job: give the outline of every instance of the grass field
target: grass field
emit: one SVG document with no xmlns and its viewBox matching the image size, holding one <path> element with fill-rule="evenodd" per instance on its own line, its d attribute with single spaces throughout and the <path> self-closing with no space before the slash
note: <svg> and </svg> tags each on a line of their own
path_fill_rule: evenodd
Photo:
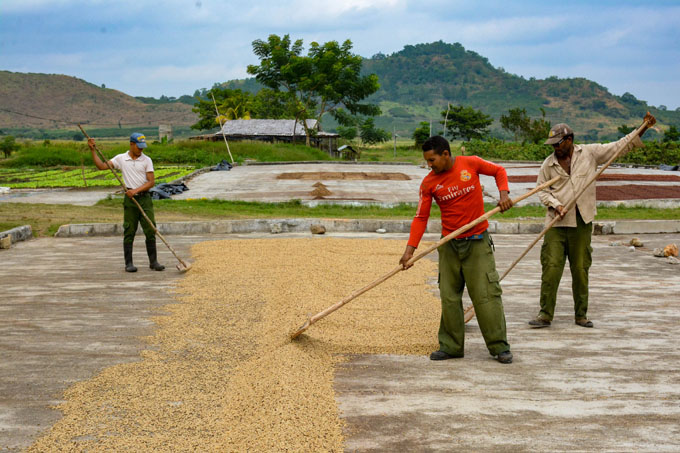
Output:
<svg viewBox="0 0 680 453">
<path fill-rule="evenodd" d="M 92 164 L 89 149 L 82 143 L 57 142 L 53 143 L 27 143 L 8 159 L 0 159 L 0 185 L 16 188 L 37 187 L 89 187 L 103 186 L 116 187 L 118 183 L 108 171 L 97 171 Z M 254 218 L 379 218 L 408 219 L 414 216 L 415 206 L 404 204 L 392 208 L 322 205 L 312 208 L 295 201 L 284 203 L 265 203 L 211 200 L 164 200 L 155 202 L 156 217 L 158 222 Z M 76 223 L 122 222 L 121 199 L 101 200 L 97 205 L 90 207 L 63 205 L 0 203 L 0 231 L 30 223 L 36 236 L 53 235 L 61 224 Z M 181 177 L 197 168 L 215 164 L 224 159 L 230 158 L 223 142 L 204 142 L 182 141 L 175 144 L 149 146 L 148 153 L 154 160 L 157 182 L 164 182 Z M 235 142 L 229 145 L 234 159 L 239 162 L 249 159 L 265 162 L 319 160 L 330 160 L 327 153 L 300 145 Z M 392 142 L 374 146 L 357 146 L 361 151 L 361 161 L 400 162 L 422 163 L 422 152 L 413 147 L 411 141 L 402 139 L 395 146 Z M 680 209 L 629 208 L 599 208 L 597 219 L 680 219 Z M 493 219 L 503 221 L 519 219 L 543 218 L 544 208 L 537 206 L 515 207 L 504 214 L 497 214 Z M 108 157 L 126 150 L 127 143 L 101 141 L 99 145 Z M 453 154 L 459 155 L 461 142 L 453 142 Z M 438 207 L 434 204 L 431 217 L 439 218 Z"/>
<path fill-rule="evenodd" d="M 212 200 L 162 200 L 154 202 L 156 221 L 161 222 L 261 218 L 341 218 L 388 219 L 411 219 L 415 213 L 415 206 L 403 204 L 390 208 L 383 208 L 375 206 L 359 207 L 328 205 L 308 207 L 297 201 L 282 203 L 266 203 Z M 30 224 L 35 236 L 52 236 L 62 224 L 122 222 L 122 200 L 114 199 L 100 201 L 97 205 L 88 207 L 63 205 L 0 203 L 0 231 L 23 225 Z M 630 208 L 622 207 L 610 208 L 598 208 L 597 220 L 636 219 L 666 219 L 680 220 L 680 209 Z M 542 219 L 545 214 L 544 208 L 537 206 L 525 206 L 514 208 L 502 214 L 496 214 L 492 219 L 500 221 L 508 221 Z M 439 218 L 440 214 L 437 205 L 432 206 L 431 218 Z M 493 209 L 494 205 L 486 205 L 486 211 Z"/>
</svg>

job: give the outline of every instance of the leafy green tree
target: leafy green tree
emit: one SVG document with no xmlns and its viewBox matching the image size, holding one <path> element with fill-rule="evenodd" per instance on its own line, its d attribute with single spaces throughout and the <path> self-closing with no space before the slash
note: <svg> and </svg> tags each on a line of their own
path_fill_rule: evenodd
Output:
<svg viewBox="0 0 680 453">
<path fill-rule="evenodd" d="M 341 125 L 336 128 L 337 132 L 341 138 L 348 140 L 352 140 L 357 137 L 358 133 L 357 128 L 353 126 L 343 126 Z"/>
<path fill-rule="evenodd" d="M 527 116 L 526 109 L 517 107 L 508 111 L 508 115 L 500 115 L 500 121 L 502 128 L 513 134 L 516 142 L 519 142 L 521 137 L 523 136 L 524 131 L 528 130 L 530 126 L 530 118 Z"/>
<path fill-rule="evenodd" d="M 352 114 L 376 115 L 381 112 L 376 104 L 362 104 L 361 101 L 377 91 L 379 87 L 377 76 L 373 74 L 361 76 L 362 57 L 351 54 L 352 44 L 348 39 L 341 45 L 336 41 L 330 41 L 322 45 L 312 41 L 307 56 L 302 55 L 303 47 L 302 39 L 292 43 L 288 34 L 281 37 L 271 34 L 266 41 L 256 39 L 253 43 L 253 51 L 260 60 L 260 65 L 248 65 L 248 73 L 254 75 L 257 81 L 274 90 L 284 90 L 296 99 L 295 118 L 304 125 L 308 146 L 312 134 L 307 125 L 306 119 L 316 119 L 318 124 L 325 113 L 334 114 L 338 109 L 344 107 Z"/>
<path fill-rule="evenodd" d="M 673 125 L 671 125 L 668 130 L 664 131 L 663 142 L 673 142 L 680 141 L 680 133 L 677 128 Z"/>
<path fill-rule="evenodd" d="M 489 133 L 488 127 L 492 124 L 493 120 L 490 116 L 486 115 L 480 110 L 475 110 L 471 107 L 467 107 L 459 105 L 451 108 L 448 112 L 448 116 L 446 128 L 452 138 L 460 137 L 468 141 L 474 138 L 480 139 Z M 447 110 L 441 112 L 442 117 L 446 117 Z M 444 120 L 439 123 L 444 124 Z"/>
<path fill-rule="evenodd" d="M 200 120 L 195 124 L 191 126 L 192 129 L 201 130 L 208 130 L 220 126 L 220 118 L 223 122 L 228 119 L 250 118 L 250 104 L 252 101 L 252 95 L 239 89 L 229 89 L 216 86 L 207 92 L 209 98 L 205 99 L 198 99 L 192 111 L 198 114 Z M 218 118 L 212 98 L 210 94 L 215 97 L 215 102 L 222 117 Z"/>
<path fill-rule="evenodd" d="M 360 127 L 360 135 L 362 143 L 367 144 L 374 144 L 384 142 L 390 139 L 391 137 L 390 133 L 386 130 L 375 127 L 374 118 L 368 116 L 362 123 Z"/>
<path fill-rule="evenodd" d="M 617 129 L 620 134 L 622 134 L 622 136 L 625 136 L 632 132 L 635 129 L 632 127 L 628 126 L 624 124 L 624 125 L 619 126 Z"/>
<path fill-rule="evenodd" d="M 543 142 L 548 136 L 551 128 L 551 123 L 545 119 L 545 110 L 542 108 L 540 108 L 542 114 L 541 118 L 530 121 L 529 127 L 525 134 L 525 138 L 534 144 L 538 144 Z"/>
<path fill-rule="evenodd" d="M 3 141 L 0 142 L 0 149 L 3 153 L 5 158 L 9 158 L 12 152 L 18 150 L 20 146 L 15 140 L 14 136 L 9 135 L 9 136 L 4 137 Z"/>
<path fill-rule="evenodd" d="M 504 129 L 514 134 L 516 142 L 521 139 L 523 145 L 527 141 L 536 144 L 540 143 L 547 138 L 551 127 L 550 122 L 545 119 L 545 110 L 541 108 L 542 117 L 538 119 L 531 119 L 527 114 L 524 108 L 516 108 L 508 110 L 508 115 L 501 115 L 500 119 L 501 125 Z"/>
<path fill-rule="evenodd" d="M 290 119 L 295 118 L 295 109 L 296 105 L 295 98 L 286 92 L 278 91 L 267 88 L 263 88 L 256 93 L 250 105 L 251 117 L 265 119 Z"/>
<path fill-rule="evenodd" d="M 412 135 L 415 142 L 414 146 L 417 148 L 421 147 L 424 142 L 430 137 L 430 126 L 428 122 L 424 121 L 425 122 L 420 122 L 419 126 L 415 130 Z"/>
</svg>

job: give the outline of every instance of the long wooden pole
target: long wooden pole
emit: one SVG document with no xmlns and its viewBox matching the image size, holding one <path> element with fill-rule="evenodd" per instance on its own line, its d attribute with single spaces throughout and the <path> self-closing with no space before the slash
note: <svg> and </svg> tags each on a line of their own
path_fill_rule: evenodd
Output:
<svg viewBox="0 0 680 453">
<path fill-rule="evenodd" d="M 299 328 L 291 333 L 291 338 L 295 339 L 310 326 L 338 309 L 349 302 L 354 299 L 380 284 L 404 269 L 400 264 L 396 268 L 360 289 L 354 292 L 342 300 L 311 317 Z M 407 264 L 409 265 L 413 264 L 442 245 L 489 218 L 500 211 L 500 207 L 496 207 L 474 220 L 444 237 L 435 244 L 424 250 L 411 258 Z M 513 204 L 517 203 L 558 181 L 560 177 L 556 177 L 552 179 L 513 200 Z"/>
<path fill-rule="evenodd" d="M 155 233 L 163 242 L 179 262 L 179 264 L 175 267 L 181 272 L 186 272 L 191 268 L 191 264 L 189 264 L 180 258 L 175 251 L 161 234 L 152 221 L 148 217 L 144 210 L 138 202 L 134 198 L 130 198 L 139 209 L 144 218 L 153 229 Z M 123 181 L 115 171 L 106 158 L 96 145 L 94 147 L 100 158 L 108 167 L 121 185 L 124 193 L 128 190 Z M 85 131 L 79 123 L 78 126 L 87 139 L 91 139 Z"/>
<path fill-rule="evenodd" d="M 234 164 L 234 160 L 229 147 L 228 142 L 225 135 L 223 129 L 222 131 L 223 126 L 221 118 L 213 93 L 211 91 L 211 96 L 213 101 L 216 112 L 217 118 L 221 128 L 221 132 L 226 146 L 231 159 L 232 164 Z"/>
<path fill-rule="evenodd" d="M 574 198 L 567 203 L 566 208 L 567 211 L 573 208 L 574 205 L 584 192 L 620 155 L 627 146 L 629 142 L 627 142 L 625 146 L 617 153 L 614 154 L 577 193 Z M 535 245 L 547 232 L 551 228 L 560 220 L 559 215 L 555 215 L 554 219 L 550 221 L 533 241 L 509 267 L 498 280 L 502 281 L 516 265 Z M 474 307 L 470 306 L 464 313 L 464 319 L 465 323 L 471 320 L 475 314 Z M 647 120 L 645 120 L 632 137 L 638 136 L 642 130 L 647 124 Z"/>
</svg>

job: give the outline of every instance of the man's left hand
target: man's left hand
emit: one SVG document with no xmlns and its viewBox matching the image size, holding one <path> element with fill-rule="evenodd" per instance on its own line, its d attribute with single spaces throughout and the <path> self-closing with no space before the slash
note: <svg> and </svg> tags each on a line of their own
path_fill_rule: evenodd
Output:
<svg viewBox="0 0 680 453">
<path fill-rule="evenodd" d="M 500 209 L 501 212 L 504 212 L 510 209 L 513 205 L 513 201 L 509 198 L 508 191 L 500 191 L 500 200 L 497 205 Z"/>
</svg>

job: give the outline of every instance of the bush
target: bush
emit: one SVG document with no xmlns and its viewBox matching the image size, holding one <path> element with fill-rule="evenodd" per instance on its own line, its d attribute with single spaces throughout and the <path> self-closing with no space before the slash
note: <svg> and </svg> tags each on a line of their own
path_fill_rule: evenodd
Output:
<svg viewBox="0 0 680 453">
<path fill-rule="evenodd" d="M 466 155 L 474 155 L 491 160 L 519 160 L 542 161 L 553 151 L 551 146 L 539 144 L 522 144 L 511 142 L 506 143 L 498 139 L 492 139 L 488 141 L 473 140 L 466 144 Z M 660 164 L 675 165 L 680 164 L 680 144 L 671 142 L 663 143 L 652 141 L 645 143 L 645 148 L 635 150 L 618 159 L 617 162 L 654 166 Z"/>
<path fill-rule="evenodd" d="M 483 158 L 491 160 L 519 160 L 542 161 L 553 151 L 551 147 L 547 145 L 537 144 L 523 144 L 511 142 L 506 143 L 498 139 L 490 139 L 489 141 L 473 140 L 465 144 L 466 150 L 466 155 L 476 155 Z"/>
<path fill-rule="evenodd" d="M 672 165 L 676 165 L 680 164 L 680 144 L 671 142 L 659 143 L 661 142 L 645 142 L 644 148 L 634 150 L 617 160 L 620 162 L 637 164 L 642 165 L 657 165 L 661 164 Z"/>
</svg>

